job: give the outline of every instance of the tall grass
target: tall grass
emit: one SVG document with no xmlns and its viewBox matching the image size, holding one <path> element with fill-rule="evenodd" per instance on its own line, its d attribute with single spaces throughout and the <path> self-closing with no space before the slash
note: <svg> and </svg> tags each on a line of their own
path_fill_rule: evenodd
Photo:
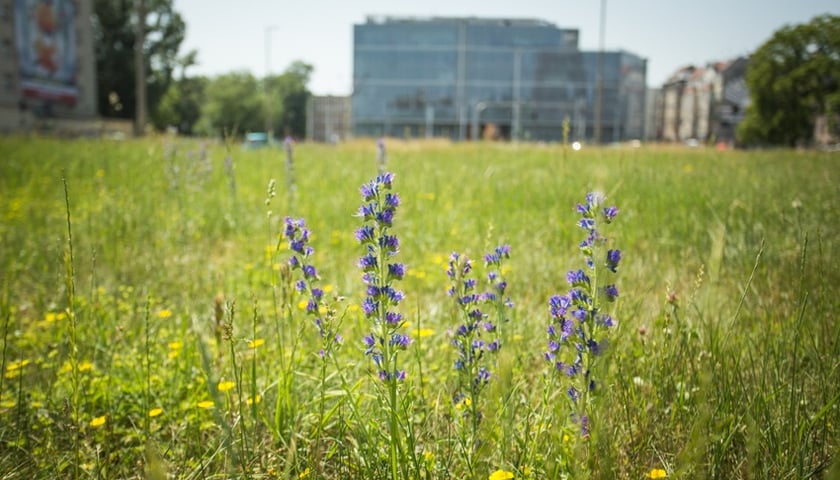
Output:
<svg viewBox="0 0 840 480">
<path fill-rule="evenodd" d="M 384 416 L 377 396 L 381 383 L 361 341 L 371 328 L 360 307 L 365 292 L 357 266 L 358 188 L 379 173 L 374 142 L 338 146 L 296 145 L 294 195 L 284 195 L 285 151 L 250 152 L 167 138 L 122 142 L 0 137 L 0 244 L 3 377 L 0 381 L 0 470 L 6 478 L 123 478 L 166 473 L 179 478 L 486 478 L 490 477 L 547 478 L 578 461 L 580 477 L 639 478 L 662 471 L 679 478 L 827 478 L 840 448 L 840 328 L 840 271 L 838 267 L 840 157 L 827 153 L 790 151 L 726 152 L 657 148 L 566 151 L 560 146 L 530 145 L 388 143 L 388 165 L 402 201 L 393 227 L 407 271 L 399 286 L 406 294 L 401 310 L 413 341 L 399 358 L 407 376 Z M 575 206 L 588 191 L 602 191 L 621 211 L 609 237 L 623 252 L 614 329 L 599 364 L 604 387 L 592 401 L 597 415 L 584 464 L 564 419 L 550 413 L 567 392 L 553 390 L 544 358 L 549 296 L 566 288 L 566 272 L 580 265 Z M 460 313 L 447 295 L 449 254 L 455 249 L 476 260 L 503 243 L 512 251 L 502 270 L 514 307 L 503 325 L 505 341 L 492 366 L 469 462 L 459 452 L 457 351 L 451 344 Z M 286 215 L 306 218 L 323 288 L 339 322 L 343 345 L 327 358 L 318 354 L 322 341 L 306 314 L 307 296 L 296 291 L 280 232 Z M 266 206 L 266 185 L 272 178 L 279 190 Z"/>
</svg>

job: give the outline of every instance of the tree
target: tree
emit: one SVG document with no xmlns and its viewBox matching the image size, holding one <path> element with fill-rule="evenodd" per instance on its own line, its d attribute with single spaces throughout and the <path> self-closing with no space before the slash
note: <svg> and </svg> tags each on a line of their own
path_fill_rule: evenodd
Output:
<svg viewBox="0 0 840 480">
<path fill-rule="evenodd" d="M 266 93 L 271 103 L 270 109 L 272 116 L 272 122 L 275 132 L 300 137 L 306 134 L 306 108 L 311 92 L 306 88 L 314 67 L 301 61 L 295 61 L 280 75 L 271 76 L 265 79 Z"/>
<path fill-rule="evenodd" d="M 205 91 L 209 80 L 204 77 L 188 77 L 185 70 L 197 64 L 197 51 L 192 51 L 177 60 L 180 71 L 180 75 L 169 87 L 152 113 L 151 120 L 156 129 L 163 130 L 170 126 L 176 126 L 180 133 L 190 135 L 194 133 L 194 129 L 200 117 L 205 98 Z"/>
<path fill-rule="evenodd" d="M 97 72 L 98 110 L 102 116 L 133 118 L 136 110 L 134 57 L 136 10 L 135 0 L 94 0 L 93 31 Z M 173 0 L 146 0 L 145 36 L 144 55 L 146 59 L 147 83 L 147 96 L 149 111 L 153 112 L 172 81 L 173 73 L 178 61 L 178 52 L 185 35 L 185 22 L 173 6 Z"/>
<path fill-rule="evenodd" d="M 260 131 L 264 130 L 265 104 L 257 79 L 250 72 L 233 72 L 216 77 L 210 80 L 205 89 L 205 102 L 197 129 L 200 133 L 208 135 L 221 135 L 235 133 L 239 134 L 250 131 Z"/>
<path fill-rule="evenodd" d="M 741 141 L 748 143 L 772 144 L 792 146 L 812 142 L 816 118 L 823 116 L 831 120 L 840 115 L 840 16 L 824 15 L 812 19 L 809 23 L 785 27 L 779 30 L 751 56 L 746 78 L 752 101 L 738 132 Z"/>
<path fill-rule="evenodd" d="M 158 104 L 152 116 L 152 122 L 156 129 L 163 130 L 170 126 L 174 126 L 178 128 L 179 133 L 190 135 L 194 134 L 196 126 L 201 116 L 207 86 L 210 81 L 205 77 L 199 76 L 197 77 L 183 77 L 172 83 Z"/>
</svg>

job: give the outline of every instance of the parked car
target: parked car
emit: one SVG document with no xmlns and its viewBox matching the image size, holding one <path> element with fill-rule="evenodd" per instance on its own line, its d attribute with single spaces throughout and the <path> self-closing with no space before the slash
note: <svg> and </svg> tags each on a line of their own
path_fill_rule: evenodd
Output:
<svg viewBox="0 0 840 480">
<path fill-rule="evenodd" d="M 246 134 L 245 140 L 242 145 L 243 150 L 255 150 L 269 147 L 272 144 L 271 139 L 267 133 L 263 132 L 253 132 Z"/>
</svg>

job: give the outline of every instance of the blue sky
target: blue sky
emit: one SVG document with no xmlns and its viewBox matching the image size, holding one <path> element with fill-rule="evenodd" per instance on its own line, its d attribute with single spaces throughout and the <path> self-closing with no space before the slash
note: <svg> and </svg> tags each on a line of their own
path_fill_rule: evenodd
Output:
<svg viewBox="0 0 840 480">
<path fill-rule="evenodd" d="M 542 19 L 564 28 L 577 28 L 580 32 L 580 47 L 586 50 L 598 50 L 601 0 L 425 0 L 421 1 L 379 0 L 239 0 L 175 0 L 175 7 L 187 21 L 187 34 L 182 50 L 198 49 L 200 64 L 190 73 L 212 75 L 237 70 L 248 70 L 257 76 L 264 76 L 267 67 L 272 73 L 279 73 L 295 60 L 304 60 L 315 68 L 310 87 L 315 94 L 348 95 L 352 89 L 352 25 L 363 22 L 368 15 L 417 16 L 469 16 Z M 748 54 L 769 38 L 775 30 L 787 24 L 803 23 L 822 13 L 840 14 L 840 0 L 606 0 L 605 48 L 630 51 L 648 59 L 647 84 L 657 87 L 676 69 L 687 64 L 701 64 Z"/>
</svg>

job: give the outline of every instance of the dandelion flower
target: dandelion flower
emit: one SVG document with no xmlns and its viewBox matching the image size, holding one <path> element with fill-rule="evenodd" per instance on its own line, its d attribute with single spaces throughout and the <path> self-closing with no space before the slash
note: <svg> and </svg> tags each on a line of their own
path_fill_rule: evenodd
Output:
<svg viewBox="0 0 840 480">
<path fill-rule="evenodd" d="M 647 475 L 648 478 L 655 479 L 666 478 L 667 474 L 665 470 L 661 469 L 652 469 Z"/>
<path fill-rule="evenodd" d="M 204 400 L 197 403 L 197 407 L 203 409 L 210 409 L 214 407 L 214 402 L 210 400 Z"/>
<path fill-rule="evenodd" d="M 106 416 L 100 416 L 92 419 L 89 423 L 90 426 L 94 428 L 100 427 L 106 423 Z"/>
<path fill-rule="evenodd" d="M 489 476 L 489 480 L 507 480 L 514 479 L 514 475 L 512 472 L 499 469 L 495 471 Z"/>
<path fill-rule="evenodd" d="M 148 416 L 152 418 L 159 416 L 163 413 L 163 409 L 161 408 L 153 408 L 148 412 Z"/>
<path fill-rule="evenodd" d="M 230 390 L 235 387 L 235 382 L 231 381 L 222 381 L 224 382 L 219 382 L 218 386 L 218 390 L 221 392 L 225 392 Z"/>
</svg>

